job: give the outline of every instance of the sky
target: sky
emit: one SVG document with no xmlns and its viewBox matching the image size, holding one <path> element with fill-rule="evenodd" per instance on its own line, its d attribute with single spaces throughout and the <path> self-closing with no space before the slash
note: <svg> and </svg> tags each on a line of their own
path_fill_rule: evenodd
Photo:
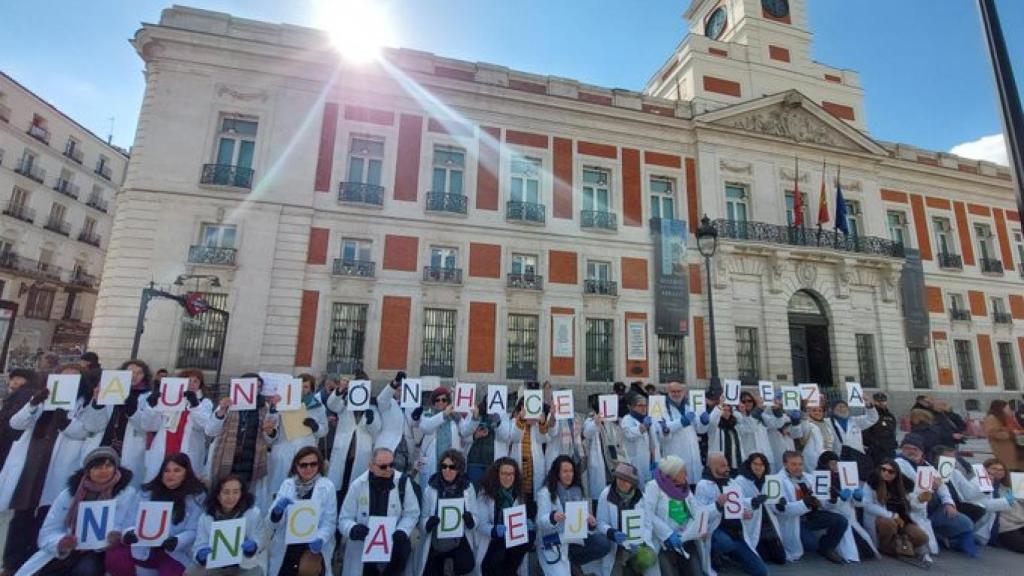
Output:
<svg viewBox="0 0 1024 576">
<path fill-rule="evenodd" d="M 869 133 L 875 138 L 1007 163 L 992 71 L 975 0 L 807 0 L 813 38 L 812 58 L 825 64 L 860 72 Z M 396 46 L 427 51 L 446 57 L 497 64 L 532 73 L 565 77 L 604 87 L 640 90 L 673 51 L 687 30 L 681 16 L 691 0 L 369 0 L 383 4 L 392 22 Z M 143 64 L 128 41 L 143 22 L 155 22 L 172 0 L 47 0 L 25 1 L 5 0 L 0 25 L 0 69 L 100 136 L 113 135 L 113 144 L 130 148 L 144 89 Z M 330 23 L 318 22 L 318 3 L 338 0 L 179 0 L 185 4 L 254 19 L 323 28 Z M 997 0 L 1019 86 L 1024 81 L 1024 0 Z"/>
</svg>

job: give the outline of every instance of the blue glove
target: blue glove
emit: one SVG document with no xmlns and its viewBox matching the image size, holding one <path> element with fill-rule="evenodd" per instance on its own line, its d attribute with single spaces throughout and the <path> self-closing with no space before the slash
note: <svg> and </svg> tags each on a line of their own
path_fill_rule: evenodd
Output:
<svg viewBox="0 0 1024 576">
<path fill-rule="evenodd" d="M 205 546 L 198 549 L 195 553 L 195 559 L 197 563 L 204 566 L 211 552 L 211 547 Z"/>
<path fill-rule="evenodd" d="M 370 425 L 374 422 L 375 414 L 373 410 L 365 410 L 364 413 L 364 418 L 366 425 Z"/>
<path fill-rule="evenodd" d="M 848 501 L 852 496 L 854 492 L 850 489 L 842 489 L 839 494 L 840 499 L 844 501 Z"/>
<path fill-rule="evenodd" d="M 704 412 L 700 417 L 700 421 L 702 425 L 708 425 L 710 420 L 710 413 L 708 412 Z"/>
<path fill-rule="evenodd" d="M 692 411 L 688 411 L 685 416 L 685 420 L 683 426 L 691 425 L 696 419 L 696 414 Z"/>
<path fill-rule="evenodd" d="M 683 550 L 683 541 L 680 534 L 677 532 L 673 532 L 671 536 L 665 541 L 667 546 L 675 550 Z"/>
<path fill-rule="evenodd" d="M 319 537 L 309 542 L 308 546 L 309 550 L 315 554 L 319 555 L 322 551 L 324 544 L 323 539 Z"/>
<path fill-rule="evenodd" d="M 624 532 L 615 530 L 611 530 L 612 534 L 611 533 L 611 538 L 614 542 L 614 543 L 618 545 L 622 545 L 626 541 L 627 537 Z"/>
<path fill-rule="evenodd" d="M 257 543 L 253 540 L 249 538 L 245 538 L 242 544 L 242 550 L 244 555 L 249 558 L 253 557 L 256 553 L 258 548 Z"/>
<path fill-rule="evenodd" d="M 650 416 L 645 416 L 641 422 L 645 427 L 649 429 L 650 428 L 652 424 L 652 420 Z"/>
<path fill-rule="evenodd" d="M 1015 502 L 1015 497 L 1011 490 L 1010 492 L 1005 493 L 1004 497 L 1008 504 L 1013 505 Z"/>
<path fill-rule="evenodd" d="M 279 516 L 283 515 L 286 510 L 293 502 L 290 498 L 282 497 L 277 500 L 273 507 L 272 512 Z"/>
<path fill-rule="evenodd" d="M 667 422 L 664 420 L 660 420 L 660 425 L 663 435 L 667 436 L 670 432 Z"/>
<path fill-rule="evenodd" d="M 853 496 L 854 500 L 860 502 L 863 500 L 864 494 L 863 488 L 859 487 L 857 489 L 853 490 Z"/>
<path fill-rule="evenodd" d="M 504 524 L 496 524 L 492 531 L 493 538 L 500 539 L 504 538 L 506 530 Z"/>
<path fill-rule="evenodd" d="M 652 461 L 650 465 L 650 473 L 653 475 L 657 469 L 658 463 L 657 461 Z"/>
<path fill-rule="evenodd" d="M 799 423 L 802 417 L 801 411 L 797 410 L 792 410 L 787 413 L 789 417 L 793 424 Z"/>
<path fill-rule="evenodd" d="M 417 421 L 419 421 L 421 417 L 423 412 L 423 408 L 421 406 L 416 408 L 412 411 L 411 416 L 412 420 L 419 422 Z"/>
</svg>

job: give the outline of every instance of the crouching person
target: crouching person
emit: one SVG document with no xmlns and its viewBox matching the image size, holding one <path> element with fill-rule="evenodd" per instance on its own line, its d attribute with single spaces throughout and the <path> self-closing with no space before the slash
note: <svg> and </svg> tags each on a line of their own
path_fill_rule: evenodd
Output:
<svg viewBox="0 0 1024 576">
<path fill-rule="evenodd" d="M 685 464 L 678 456 L 670 455 L 661 459 L 655 471 L 653 479 L 647 483 L 644 493 L 645 513 L 652 526 L 654 544 L 658 553 L 658 559 L 661 576 L 687 576 L 713 573 L 710 566 L 710 536 L 718 526 L 721 516 L 714 508 L 700 506 L 690 490 Z"/>
<path fill-rule="evenodd" d="M 617 464 L 612 473 L 613 482 L 603 490 L 598 498 L 597 511 L 598 532 L 604 533 L 611 544 L 611 550 L 602 561 L 601 574 L 613 576 L 656 576 L 659 572 L 657 557 L 654 546 L 650 518 L 644 518 L 641 524 L 641 543 L 627 543 L 627 536 L 621 524 L 621 512 L 635 510 L 642 513 L 645 509 L 643 492 L 638 487 L 639 480 L 636 468 L 628 463 L 622 462 Z"/>
<path fill-rule="evenodd" d="M 293 459 L 289 475 L 277 491 L 277 497 L 270 511 L 269 520 L 274 531 L 270 554 L 271 574 L 279 576 L 331 576 L 331 561 L 334 549 L 336 497 L 334 484 L 325 477 L 326 466 L 318 449 L 310 445 L 299 449 Z M 288 524 L 288 510 L 297 503 L 306 500 L 317 501 L 319 512 L 315 538 L 307 543 L 286 544 Z"/>
<path fill-rule="evenodd" d="M 255 497 L 248 489 L 243 479 L 235 475 L 229 475 L 220 479 L 212 488 L 206 500 L 205 512 L 199 519 L 193 550 L 197 564 L 186 572 L 186 576 L 263 576 L 263 566 L 266 562 L 265 549 L 268 538 L 265 521 L 255 503 Z M 206 565 L 212 553 L 212 534 L 213 522 L 242 519 L 244 523 L 244 538 L 241 543 L 242 559 L 238 565 L 230 567 L 207 569 Z"/>
</svg>

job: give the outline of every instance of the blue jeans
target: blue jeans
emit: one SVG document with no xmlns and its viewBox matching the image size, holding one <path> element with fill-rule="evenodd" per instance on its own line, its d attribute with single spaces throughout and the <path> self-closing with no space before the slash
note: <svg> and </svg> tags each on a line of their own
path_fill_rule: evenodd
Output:
<svg viewBox="0 0 1024 576">
<path fill-rule="evenodd" d="M 818 509 L 801 516 L 801 536 L 805 549 L 824 553 L 835 549 L 843 537 L 848 526 L 848 520 L 840 514 Z M 822 531 L 826 531 L 816 542 L 813 532 Z"/>
<path fill-rule="evenodd" d="M 606 536 L 598 532 L 595 532 L 588 535 L 583 544 L 570 544 L 568 548 L 569 559 L 573 565 L 581 565 L 604 558 L 611 549 L 611 545 Z"/>
<path fill-rule="evenodd" d="M 718 527 L 712 535 L 712 555 L 720 554 L 730 557 L 741 565 L 743 571 L 750 576 L 767 576 L 768 571 L 766 566 L 758 554 L 750 549 L 742 537 L 735 539 L 724 529 Z"/>
<path fill-rule="evenodd" d="M 946 515 L 944 507 L 940 507 L 938 511 L 929 516 L 935 535 L 950 539 L 954 538 L 962 534 L 973 531 L 973 524 L 969 517 L 959 512 L 951 518 Z"/>
</svg>

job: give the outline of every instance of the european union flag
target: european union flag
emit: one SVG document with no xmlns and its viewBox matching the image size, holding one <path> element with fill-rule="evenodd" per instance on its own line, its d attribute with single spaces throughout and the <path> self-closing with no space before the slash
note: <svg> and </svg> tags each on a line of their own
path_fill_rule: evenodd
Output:
<svg viewBox="0 0 1024 576">
<path fill-rule="evenodd" d="M 842 232 L 845 235 L 849 235 L 849 226 L 847 218 L 847 209 L 841 188 L 840 179 L 837 173 L 837 181 L 835 220 L 835 229 Z"/>
</svg>

